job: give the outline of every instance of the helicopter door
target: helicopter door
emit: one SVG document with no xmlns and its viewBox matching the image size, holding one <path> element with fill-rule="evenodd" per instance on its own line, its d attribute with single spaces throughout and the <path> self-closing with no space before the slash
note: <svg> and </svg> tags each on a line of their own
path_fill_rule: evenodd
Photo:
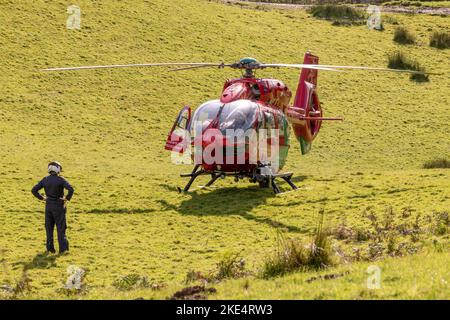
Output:
<svg viewBox="0 0 450 320">
<path fill-rule="evenodd" d="M 189 135 L 189 130 L 188 130 L 191 119 L 191 109 L 189 106 L 185 106 L 180 112 L 168 136 L 165 147 L 166 150 L 175 151 L 180 153 L 184 153 L 189 142 L 190 144 L 190 139 L 188 139 Z"/>
</svg>

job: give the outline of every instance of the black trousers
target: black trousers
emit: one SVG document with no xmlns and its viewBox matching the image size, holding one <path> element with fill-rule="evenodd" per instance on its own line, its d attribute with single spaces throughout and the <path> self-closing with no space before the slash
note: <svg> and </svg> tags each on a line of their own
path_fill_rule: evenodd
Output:
<svg viewBox="0 0 450 320">
<path fill-rule="evenodd" d="M 47 236 L 46 245 L 47 251 L 55 251 L 54 242 L 54 229 L 56 224 L 58 242 L 59 246 L 59 252 L 61 253 L 69 250 L 69 243 L 66 237 L 66 209 L 63 204 L 57 203 L 47 203 L 45 211 L 45 218 L 46 238 Z"/>
</svg>

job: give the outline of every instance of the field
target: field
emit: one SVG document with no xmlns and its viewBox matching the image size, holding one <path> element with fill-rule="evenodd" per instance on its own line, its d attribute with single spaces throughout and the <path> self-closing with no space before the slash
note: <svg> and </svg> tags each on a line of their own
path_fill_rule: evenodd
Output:
<svg viewBox="0 0 450 320">
<path fill-rule="evenodd" d="M 232 253 L 245 261 L 246 276 L 207 284 L 218 291 L 207 298 L 296 299 L 449 299 L 450 261 L 449 249 L 450 169 L 422 169 L 424 162 L 438 158 L 450 159 L 450 106 L 449 51 L 428 47 L 431 31 L 450 31 L 449 17 L 422 15 L 386 15 L 383 32 L 368 30 L 366 26 L 343 27 L 312 18 L 303 10 L 256 9 L 203 0 L 110 2 L 78 1 L 82 13 L 81 30 L 66 30 L 66 1 L 19 2 L 7 0 L 0 3 L 0 84 L 3 92 L 0 98 L 0 297 L 27 299 L 165 299 L 189 284 L 184 283 L 188 272 L 215 273 L 217 264 Z M 346 119 L 340 123 L 325 123 L 309 154 L 301 157 L 298 144 L 293 141 L 285 170 L 294 172 L 300 190 L 276 196 L 247 182 L 220 181 L 215 188 L 180 195 L 175 188 L 186 183 L 178 174 L 191 170 L 190 166 L 172 164 L 163 146 L 174 119 L 184 102 L 194 106 L 219 95 L 224 80 L 240 74 L 230 70 L 200 69 L 195 71 L 169 72 L 163 68 L 140 68 L 51 73 L 37 71 L 46 67 L 178 61 L 232 62 L 249 55 L 263 62 L 301 63 L 306 49 L 318 55 L 322 64 L 387 66 L 387 53 L 401 49 L 431 72 L 445 72 L 423 83 L 412 82 L 407 75 L 353 71 L 343 73 L 319 72 L 319 93 L 326 116 L 341 115 Z M 46 164 L 55 158 L 63 164 L 65 176 L 76 189 L 68 210 L 68 235 L 72 251 L 65 256 L 45 255 L 43 205 L 31 196 L 30 188 L 46 174 Z M 263 280 L 258 274 L 267 256 L 275 250 L 280 235 L 309 243 L 322 210 L 337 264 L 321 271 L 305 271 Z M 82 292 L 62 291 L 70 264 L 87 270 Z M 418 37 L 415 45 L 402 46 L 393 42 L 394 21 L 405 26 Z M 258 76 L 281 78 L 295 91 L 298 71 L 276 69 L 259 72 Z M 368 266 L 381 267 L 381 289 L 367 289 Z M 137 274 L 148 285 L 117 286 Z M 389 221 L 389 237 L 377 229 L 376 224 Z"/>
</svg>

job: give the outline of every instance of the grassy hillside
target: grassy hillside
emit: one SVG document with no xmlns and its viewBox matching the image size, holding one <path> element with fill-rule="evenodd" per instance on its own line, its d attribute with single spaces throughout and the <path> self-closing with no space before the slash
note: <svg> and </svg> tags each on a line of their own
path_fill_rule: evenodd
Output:
<svg viewBox="0 0 450 320">
<path fill-rule="evenodd" d="M 81 30 L 66 30 L 67 3 L 63 1 L 18 2 L 9 0 L 0 2 L 0 83 L 2 90 L 0 101 L 0 250 L 2 265 L 0 283 L 12 286 L 25 274 L 32 282 L 19 298 L 166 298 L 185 285 L 183 281 L 188 271 L 209 272 L 229 252 L 239 253 L 246 262 L 246 268 L 255 273 L 275 246 L 278 231 L 308 242 L 316 224 L 318 211 L 325 210 L 327 225 L 332 229 L 344 224 L 353 230 L 370 229 L 370 222 L 365 215 L 369 209 L 379 216 L 392 206 L 396 224 L 420 219 L 421 236 L 413 241 L 409 236 L 399 236 L 397 241 L 410 243 L 419 250 L 415 255 L 385 259 L 386 255 L 340 264 L 324 273 L 347 272 L 345 276 L 327 281 L 305 282 L 317 273 L 301 273 L 264 281 L 255 276 L 217 283 L 217 298 L 448 298 L 448 227 L 442 232 L 434 232 L 435 214 L 450 211 L 449 169 L 422 170 L 423 162 L 437 157 L 450 158 L 449 51 L 428 47 L 428 37 L 432 30 L 449 30 L 449 18 L 421 15 L 409 16 L 395 15 L 395 19 L 415 33 L 422 44 L 403 47 L 392 41 L 395 25 L 386 22 L 384 32 L 370 31 L 364 26 L 337 27 L 328 22 L 314 19 L 302 11 L 278 10 L 255 10 L 200 0 L 111 2 L 78 1 L 82 13 Z M 178 176 L 191 167 L 170 164 L 170 153 L 163 151 L 165 138 L 183 102 L 194 106 L 219 95 L 224 80 L 239 74 L 229 70 L 203 70 L 168 73 L 164 68 L 126 69 L 53 73 L 41 73 L 38 68 L 59 66 L 181 61 L 234 61 L 244 56 L 253 56 L 264 62 L 300 63 L 307 49 L 318 55 L 322 64 L 387 66 L 387 53 L 401 48 L 430 71 L 447 71 L 446 75 L 432 76 L 430 82 L 417 84 L 404 75 L 356 72 L 319 74 L 320 96 L 326 115 L 343 115 L 345 122 L 324 124 L 310 154 L 301 156 L 297 145 L 292 145 L 286 169 L 295 173 L 299 191 L 276 196 L 253 185 L 225 180 L 218 183 L 219 188 L 180 195 L 175 188 L 186 182 Z M 53 159 L 61 161 L 67 178 L 76 189 L 68 217 L 71 254 L 61 257 L 44 255 L 43 205 L 31 197 L 30 188 L 45 175 L 46 164 Z M 85 282 L 89 289 L 82 296 L 61 294 L 68 265 L 76 265 L 88 270 Z M 148 277 L 150 282 L 165 284 L 164 289 L 120 291 L 113 286 L 114 281 L 132 273 Z M 376 292 L 364 290 L 367 264 L 381 265 L 386 286 Z M 366 253 L 372 240 L 339 239 L 333 235 L 333 246 L 351 256 L 356 249 Z M 257 75 L 282 79 L 294 90 L 299 73 L 292 70 L 267 70 Z"/>
</svg>

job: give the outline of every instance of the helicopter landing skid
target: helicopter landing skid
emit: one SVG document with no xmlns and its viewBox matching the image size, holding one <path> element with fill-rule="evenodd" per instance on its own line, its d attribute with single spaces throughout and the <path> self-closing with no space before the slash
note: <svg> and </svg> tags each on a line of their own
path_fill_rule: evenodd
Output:
<svg viewBox="0 0 450 320">
<path fill-rule="evenodd" d="M 292 181 L 293 172 L 287 172 L 286 173 L 268 174 L 269 175 L 260 174 L 256 174 L 253 179 L 256 182 L 258 182 L 261 188 L 266 188 L 270 186 L 271 186 L 275 194 L 279 194 L 282 193 L 278 186 L 276 182 L 276 178 L 281 178 L 288 183 L 290 187 L 294 190 L 297 190 L 298 188 Z"/>
<path fill-rule="evenodd" d="M 220 171 L 206 171 L 202 169 L 198 170 L 200 167 L 200 165 L 196 165 L 191 173 L 181 174 L 180 177 L 190 177 L 189 181 L 183 189 L 177 186 L 178 192 L 188 192 L 192 184 L 198 176 L 203 175 L 210 175 L 211 179 L 201 188 L 209 187 L 219 178 L 224 178 L 227 176 L 234 176 L 236 181 L 245 177 L 249 178 L 251 182 L 258 182 L 261 188 L 266 188 L 271 187 L 276 195 L 282 193 L 278 186 L 276 182 L 276 178 L 280 178 L 287 182 L 292 189 L 295 190 L 299 188 L 291 181 L 293 173 L 291 172 L 272 174 L 253 174 L 238 172 L 233 173 Z"/>
</svg>

